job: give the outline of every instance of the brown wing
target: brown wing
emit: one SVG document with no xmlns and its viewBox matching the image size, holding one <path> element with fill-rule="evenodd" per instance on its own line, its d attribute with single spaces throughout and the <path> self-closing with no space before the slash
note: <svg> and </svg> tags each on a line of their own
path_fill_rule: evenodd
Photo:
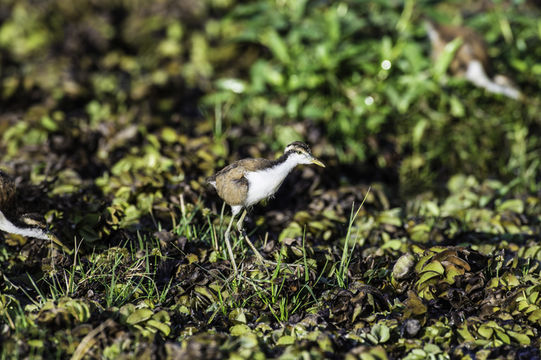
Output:
<svg viewBox="0 0 541 360">
<path fill-rule="evenodd" d="M 248 192 L 248 181 L 245 177 L 245 172 L 256 171 L 266 168 L 273 161 L 264 159 L 252 159 L 250 158 L 237 161 L 227 166 L 221 170 L 213 177 L 216 182 L 216 187 L 218 195 L 227 203 L 230 205 L 243 205 Z"/>
<path fill-rule="evenodd" d="M 240 160 L 233 163 L 227 166 L 220 170 L 215 174 L 208 178 L 207 177 L 207 182 L 210 183 L 216 182 L 217 183 L 217 179 L 232 171 L 242 165 L 243 162 L 249 159 L 244 159 L 246 160 Z M 217 184 L 216 185 L 217 188 Z"/>
<path fill-rule="evenodd" d="M 246 159 L 239 160 L 227 166 L 221 170 L 216 173 L 215 177 L 220 176 L 234 169 L 239 167 L 244 169 L 247 171 L 255 171 L 263 169 L 269 166 L 272 162 L 271 160 L 261 159 L 248 158 Z"/>
<path fill-rule="evenodd" d="M 489 59 L 486 44 L 481 36 L 470 28 L 459 26 L 453 26 L 437 25 L 438 32 L 444 42 L 442 46 L 458 37 L 462 37 L 463 43 L 455 55 L 455 57 L 449 67 L 451 72 L 455 74 L 462 75 L 467 71 L 468 65 L 471 60 L 478 60 L 484 67 L 485 71 L 489 72 Z"/>
</svg>

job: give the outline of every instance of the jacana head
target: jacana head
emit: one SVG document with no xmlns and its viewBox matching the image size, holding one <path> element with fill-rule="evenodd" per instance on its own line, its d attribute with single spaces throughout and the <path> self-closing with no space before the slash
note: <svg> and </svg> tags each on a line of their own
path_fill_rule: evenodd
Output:
<svg viewBox="0 0 541 360">
<path fill-rule="evenodd" d="M 288 158 L 293 158 L 299 164 L 315 164 L 322 167 L 326 166 L 319 160 L 313 156 L 311 150 L 308 145 L 300 141 L 296 141 L 286 146 L 284 153 Z"/>
</svg>

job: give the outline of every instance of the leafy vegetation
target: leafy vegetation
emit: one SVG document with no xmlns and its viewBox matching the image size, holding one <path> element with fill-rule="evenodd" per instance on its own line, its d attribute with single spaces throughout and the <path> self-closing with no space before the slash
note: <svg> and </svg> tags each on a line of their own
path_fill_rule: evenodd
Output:
<svg viewBox="0 0 541 360">
<path fill-rule="evenodd" d="M 33 213 L 60 239 L 54 243 L 2 233 L 0 237 L 0 344 L 2 358 L 235 358 L 298 357 L 364 359 L 533 358 L 540 357 L 541 303 L 540 97 L 540 58 L 539 9 L 527 1 L 479 4 L 475 2 L 299 1 L 253 0 L 162 1 L 149 5 L 127 1 L 48 0 L 40 2 L 8 1 L 0 2 L 0 167 L 14 177 L 17 186 L 15 223 Z M 234 278 L 222 237 L 230 213 L 205 183 L 205 178 L 232 161 L 245 157 L 274 157 L 289 141 L 305 140 L 328 168 L 301 167 L 288 177 L 274 199 L 251 210 L 245 226 L 257 248 L 277 265 L 261 265 L 239 237 L 231 238 L 241 274 Z M 521 102 L 488 93 L 446 73 L 449 58 L 432 64 L 421 14 L 442 22 L 468 25 L 484 36 L 496 71 L 511 76 L 526 96 Z"/>
</svg>

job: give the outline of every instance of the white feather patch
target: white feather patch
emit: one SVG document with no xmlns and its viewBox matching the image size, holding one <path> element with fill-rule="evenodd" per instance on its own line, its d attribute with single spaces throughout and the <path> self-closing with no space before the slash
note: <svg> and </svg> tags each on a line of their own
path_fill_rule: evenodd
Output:
<svg viewBox="0 0 541 360">
<path fill-rule="evenodd" d="M 0 230 L 8 233 L 15 234 L 23 236 L 36 238 L 39 239 L 48 240 L 49 236 L 46 232 L 38 228 L 20 228 L 15 225 L 9 221 L 0 210 Z"/>
<path fill-rule="evenodd" d="M 258 202 L 271 196 L 277 191 L 285 178 L 294 167 L 300 163 L 300 157 L 294 156 L 290 156 L 287 160 L 269 169 L 253 172 L 246 173 L 245 176 L 249 183 L 249 187 L 247 197 L 244 206 L 248 207 L 258 203 Z"/>
</svg>

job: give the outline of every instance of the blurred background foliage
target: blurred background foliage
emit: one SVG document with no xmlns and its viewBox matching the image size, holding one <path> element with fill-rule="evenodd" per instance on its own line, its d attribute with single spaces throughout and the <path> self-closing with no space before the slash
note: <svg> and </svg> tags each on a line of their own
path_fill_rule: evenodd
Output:
<svg viewBox="0 0 541 360">
<path fill-rule="evenodd" d="M 377 178 L 391 185 L 405 198 L 427 191 L 446 192 L 445 182 L 453 175 L 464 173 L 480 179 L 495 178 L 511 185 L 510 191 L 538 191 L 540 140 L 541 29 L 538 6 L 525 1 L 466 2 L 400 1 L 306 1 L 261 0 L 241 3 L 233 0 L 138 1 L 56 0 L 35 2 L 2 0 L 0 7 L 0 141 L 1 161 L 9 165 L 23 162 L 24 155 L 43 162 L 31 169 L 37 182 L 69 162 L 71 170 L 59 192 L 75 191 L 83 181 L 92 182 L 112 197 L 122 211 L 133 212 L 164 196 L 162 184 L 185 185 L 197 191 L 205 176 L 224 164 L 228 155 L 267 156 L 270 150 L 279 151 L 290 141 L 303 138 L 332 166 L 359 170 L 345 181 L 356 183 Z M 462 80 L 448 77 L 445 64 L 432 64 L 429 57 L 429 43 L 420 17 L 425 14 L 443 23 L 469 25 L 485 37 L 496 71 L 511 76 L 525 95 L 525 101 L 515 101 L 485 92 Z M 51 154 L 57 154 L 58 164 L 43 165 Z M 77 156 L 67 159 L 61 155 L 68 152 Z"/>
<path fill-rule="evenodd" d="M 138 1 L 45 1 L 38 3 L 4 0 L 0 6 L 1 105 L 3 118 L 17 117 L 2 126 L 2 149 L 8 159 L 16 157 L 21 146 L 31 146 L 46 141 L 52 133 L 87 127 L 102 136 L 115 132 L 103 128 L 122 129 L 134 123 L 143 126 L 166 124 L 188 129 L 192 120 L 211 122 L 218 141 L 237 126 L 259 129 L 251 138 L 227 138 L 233 149 L 244 143 L 263 141 L 277 150 L 292 139 L 305 138 L 313 143 L 318 152 L 345 164 L 367 164 L 369 168 L 390 169 L 397 174 L 404 195 L 433 187 L 438 181 L 463 172 L 482 178 L 492 176 L 507 180 L 519 178 L 516 187 L 534 189 L 539 175 L 539 149 L 540 27 L 538 11 L 532 11 L 525 2 L 496 2 L 486 11 L 474 3 L 448 2 L 340 1 L 255 1 L 241 4 L 231 0 L 184 1 L 158 1 L 151 5 Z M 526 96 L 525 103 L 491 95 L 463 81 L 450 79 L 429 61 L 429 44 L 419 15 L 427 14 L 443 22 L 469 25 L 485 36 L 496 69 L 513 77 Z"/>
</svg>

